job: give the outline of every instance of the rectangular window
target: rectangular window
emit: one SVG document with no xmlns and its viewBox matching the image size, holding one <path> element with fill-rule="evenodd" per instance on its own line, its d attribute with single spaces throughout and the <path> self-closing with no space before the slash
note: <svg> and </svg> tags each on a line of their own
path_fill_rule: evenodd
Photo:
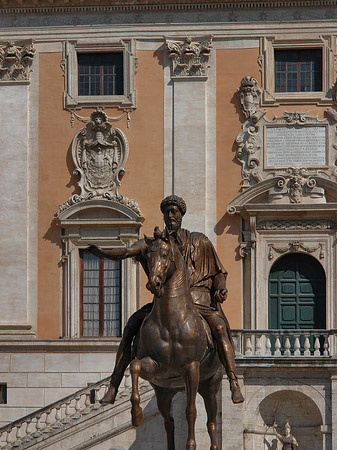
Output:
<svg viewBox="0 0 337 450">
<path fill-rule="evenodd" d="M 287 50 L 274 49 L 275 67 L 275 92 L 315 92 L 322 91 L 322 49 L 297 49 Z"/>
<path fill-rule="evenodd" d="M 0 404 L 7 404 L 7 383 L 0 383 Z"/>
<path fill-rule="evenodd" d="M 123 59 L 123 52 L 115 52 L 111 53 L 77 53 L 78 63 L 78 96 L 105 96 L 122 95 L 124 94 Z"/>
<path fill-rule="evenodd" d="M 81 252 L 81 335 L 84 337 L 121 336 L 121 261 L 114 261 L 104 258 L 99 258 L 89 253 Z"/>
</svg>

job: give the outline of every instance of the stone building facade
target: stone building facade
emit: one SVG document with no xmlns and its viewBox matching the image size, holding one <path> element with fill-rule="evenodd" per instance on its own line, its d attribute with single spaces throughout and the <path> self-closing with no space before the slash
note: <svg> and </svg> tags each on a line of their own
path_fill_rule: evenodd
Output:
<svg viewBox="0 0 337 450">
<path fill-rule="evenodd" d="M 135 310 L 150 300 L 144 275 L 135 260 L 112 265 L 89 255 L 85 250 L 92 243 L 104 248 L 130 245 L 145 233 L 151 235 L 155 225 L 164 225 L 159 207 L 162 198 L 173 193 L 182 196 L 188 205 L 183 227 L 204 233 L 211 239 L 228 273 L 229 297 L 223 307 L 233 329 L 240 382 L 246 401 L 241 405 L 231 405 L 226 379 L 220 395 L 219 436 L 223 450 L 253 450 L 281 448 L 271 426 L 276 422 L 280 433 L 288 420 L 301 449 L 320 450 L 337 449 L 336 278 L 337 143 L 336 56 L 337 3 L 333 0 L 273 1 L 160 1 L 20 0 L 0 1 L 1 194 L 0 359 L 0 448 L 33 448 L 162 449 L 165 444 L 158 440 L 164 429 L 155 409 L 152 391 L 144 384 L 142 398 L 147 418 L 141 429 L 131 431 L 128 414 L 128 376 L 115 407 L 101 407 L 96 401 L 111 369 L 123 326 Z M 209 447 L 202 404 L 197 424 L 198 448 Z M 180 419 L 182 398 L 177 398 L 176 415 Z M 183 437 L 183 423 L 176 432 Z"/>
</svg>

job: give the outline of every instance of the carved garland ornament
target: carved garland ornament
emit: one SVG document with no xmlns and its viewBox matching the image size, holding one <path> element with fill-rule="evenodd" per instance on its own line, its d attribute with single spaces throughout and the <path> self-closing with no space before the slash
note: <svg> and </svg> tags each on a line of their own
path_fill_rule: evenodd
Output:
<svg viewBox="0 0 337 450">
<path fill-rule="evenodd" d="M 208 41 L 196 42 L 192 41 L 192 38 L 187 37 L 184 42 L 179 42 L 171 41 L 166 39 L 166 44 L 169 55 L 169 58 L 172 62 L 172 69 L 173 77 L 206 77 L 209 66 L 208 64 L 212 47 L 212 38 Z"/>
<path fill-rule="evenodd" d="M 331 220 L 263 220 L 257 223 L 257 230 L 329 230 L 336 229 L 337 224 Z"/>
<path fill-rule="evenodd" d="M 301 250 L 305 252 L 310 254 L 315 252 L 318 250 L 320 250 L 319 254 L 319 258 L 322 259 L 324 258 L 324 244 L 320 243 L 319 243 L 317 247 L 309 247 L 298 241 L 288 242 L 288 246 L 284 247 L 277 247 L 272 244 L 269 244 L 268 259 L 271 260 L 273 259 L 273 249 L 276 253 L 281 254 L 283 254 L 289 252 L 298 252 Z"/>
<path fill-rule="evenodd" d="M 108 121 L 107 115 L 101 110 L 96 109 L 91 115 L 86 124 L 86 128 L 82 128 L 76 135 L 73 140 L 72 147 L 72 155 L 75 166 L 74 174 L 81 175 L 78 184 L 81 190 L 80 195 L 75 194 L 62 205 L 59 208 L 58 215 L 73 205 L 84 201 L 99 198 L 116 201 L 126 205 L 133 209 L 138 214 L 140 214 L 139 206 L 136 202 L 118 194 L 118 188 L 125 172 L 124 165 L 127 159 L 128 153 L 128 144 L 126 138 L 120 129 L 112 128 L 112 126 Z"/>
<path fill-rule="evenodd" d="M 17 46 L 14 42 L 10 41 L 6 47 L 0 47 L 0 81 L 29 81 L 31 71 L 31 67 L 36 51 L 32 43 L 21 46 Z"/>
</svg>

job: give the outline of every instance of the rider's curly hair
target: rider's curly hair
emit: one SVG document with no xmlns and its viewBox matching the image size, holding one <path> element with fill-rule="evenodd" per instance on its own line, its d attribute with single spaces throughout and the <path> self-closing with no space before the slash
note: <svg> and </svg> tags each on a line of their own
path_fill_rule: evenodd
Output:
<svg viewBox="0 0 337 450">
<path fill-rule="evenodd" d="M 175 195 L 170 195 L 163 199 L 160 205 L 161 212 L 164 213 L 165 210 L 168 206 L 172 205 L 176 205 L 179 209 L 182 215 L 185 215 L 187 209 L 185 201 L 180 197 Z"/>
</svg>

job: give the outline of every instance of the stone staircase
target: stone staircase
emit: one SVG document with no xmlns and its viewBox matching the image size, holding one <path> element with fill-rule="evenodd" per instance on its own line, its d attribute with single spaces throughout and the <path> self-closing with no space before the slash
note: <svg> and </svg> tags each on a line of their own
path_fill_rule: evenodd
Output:
<svg viewBox="0 0 337 450">
<path fill-rule="evenodd" d="M 69 450 L 77 450 L 89 448 L 119 450 L 130 447 L 130 443 L 133 439 L 131 435 L 136 433 L 131 424 L 130 405 L 130 397 L 131 391 L 129 374 L 125 375 L 124 382 L 114 405 L 101 405 L 98 399 L 103 396 L 109 383 L 109 377 L 78 391 L 5 426 L 0 429 L 0 450 L 14 449 L 21 450 L 30 448 L 34 449 Z M 147 382 L 141 382 L 139 387 L 141 395 L 141 403 L 144 410 L 144 416 L 145 420 L 158 414 L 152 388 Z M 120 436 L 117 447 L 113 442 L 115 436 Z M 127 442 L 123 445 L 124 436 L 128 436 Z"/>
</svg>

